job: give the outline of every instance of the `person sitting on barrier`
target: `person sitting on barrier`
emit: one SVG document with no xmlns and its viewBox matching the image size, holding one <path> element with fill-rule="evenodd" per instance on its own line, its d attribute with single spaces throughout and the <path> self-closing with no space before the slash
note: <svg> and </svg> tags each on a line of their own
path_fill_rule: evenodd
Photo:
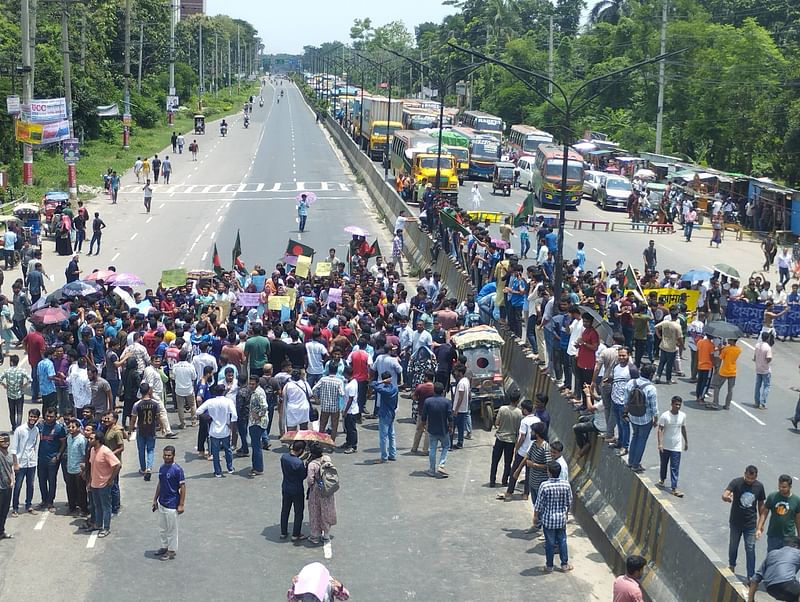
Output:
<svg viewBox="0 0 800 602">
<path fill-rule="evenodd" d="M 594 433 L 605 433 L 607 427 L 604 409 L 603 399 L 592 392 L 592 385 L 587 383 L 583 387 L 583 393 L 586 413 L 580 416 L 578 422 L 573 425 L 573 429 L 579 450 L 577 456 L 579 458 L 584 456 L 590 451 L 591 447 L 590 435 Z"/>
<path fill-rule="evenodd" d="M 757 589 L 762 581 L 768 594 L 777 600 L 796 602 L 800 599 L 800 583 L 797 579 L 797 573 L 800 568 L 800 540 L 796 537 L 786 537 L 783 547 L 770 551 L 750 582 L 748 594 L 748 602 L 754 602 Z"/>
</svg>

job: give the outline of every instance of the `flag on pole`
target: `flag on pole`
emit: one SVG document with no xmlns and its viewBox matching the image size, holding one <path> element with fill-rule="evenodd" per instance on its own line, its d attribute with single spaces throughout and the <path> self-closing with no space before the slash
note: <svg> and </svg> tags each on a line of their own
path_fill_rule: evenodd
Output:
<svg viewBox="0 0 800 602">
<path fill-rule="evenodd" d="M 534 215 L 534 197 L 533 193 L 529 193 L 519 207 L 513 221 L 513 226 L 520 226 L 528 221 L 528 216 Z"/>
<path fill-rule="evenodd" d="M 311 247 L 300 242 L 289 239 L 286 250 L 285 255 L 294 256 L 306 256 L 311 257 L 315 254 L 315 250 Z"/>
<path fill-rule="evenodd" d="M 383 256 L 377 238 L 370 247 L 368 252 L 366 256 L 367 259 L 380 256 L 381 257 Z"/>
<path fill-rule="evenodd" d="M 456 231 L 465 236 L 470 236 L 470 231 L 458 220 L 457 215 L 453 209 L 449 208 L 445 208 L 439 211 L 439 219 L 445 226 Z"/>
<path fill-rule="evenodd" d="M 232 268 L 239 270 L 244 269 L 244 264 L 241 258 L 242 251 L 241 248 L 240 233 L 237 228 L 237 234 L 235 242 L 233 247 L 232 254 Z"/>
<path fill-rule="evenodd" d="M 636 278 L 632 267 L 629 263 L 625 273 L 622 284 L 623 291 L 627 291 L 632 290 L 640 301 L 644 301 L 645 298 L 638 280 Z"/>
<path fill-rule="evenodd" d="M 217 248 L 216 244 L 215 242 L 213 252 L 212 263 L 213 269 L 217 276 L 221 277 L 223 273 L 223 269 L 221 263 L 220 257 Z"/>
</svg>

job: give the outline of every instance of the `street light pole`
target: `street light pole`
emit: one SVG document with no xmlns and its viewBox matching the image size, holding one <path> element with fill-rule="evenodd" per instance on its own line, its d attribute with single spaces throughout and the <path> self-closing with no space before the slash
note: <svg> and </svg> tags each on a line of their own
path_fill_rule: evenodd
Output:
<svg viewBox="0 0 800 602">
<path fill-rule="evenodd" d="M 473 50 L 448 42 L 449 46 L 458 50 L 502 67 L 556 110 L 562 115 L 563 149 L 557 247 L 557 253 L 554 278 L 554 291 L 557 302 L 560 298 L 563 281 L 563 247 L 566 205 L 569 143 L 571 132 L 571 121 L 573 114 L 584 108 L 612 83 L 609 83 L 589 94 L 576 106 L 576 101 L 591 85 L 620 76 L 684 52 L 685 49 L 659 55 L 634 64 L 585 81 L 570 95 L 554 80 L 542 74 L 513 65 Z M 551 84 L 560 95 L 564 104 L 563 108 L 554 103 L 548 96 L 534 87 L 523 75 Z"/>
</svg>

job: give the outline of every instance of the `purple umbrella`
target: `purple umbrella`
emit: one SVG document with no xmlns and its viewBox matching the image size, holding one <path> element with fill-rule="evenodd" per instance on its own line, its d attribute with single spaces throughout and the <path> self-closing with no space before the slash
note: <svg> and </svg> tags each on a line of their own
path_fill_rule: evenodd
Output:
<svg viewBox="0 0 800 602">
<path fill-rule="evenodd" d="M 128 287 L 144 285 L 145 283 L 141 278 L 131 273 L 119 272 L 108 277 L 107 282 L 112 283 L 117 286 L 124 287 Z"/>
<path fill-rule="evenodd" d="M 317 195 L 315 193 L 308 191 L 302 191 L 297 194 L 295 198 L 298 203 L 302 200 L 302 196 L 305 195 L 307 205 L 311 205 L 315 203 L 317 199 Z"/>
<path fill-rule="evenodd" d="M 496 239 L 494 238 L 490 241 L 498 248 L 502 249 L 506 249 L 510 247 L 510 243 L 507 242 L 501 239 Z"/>
</svg>

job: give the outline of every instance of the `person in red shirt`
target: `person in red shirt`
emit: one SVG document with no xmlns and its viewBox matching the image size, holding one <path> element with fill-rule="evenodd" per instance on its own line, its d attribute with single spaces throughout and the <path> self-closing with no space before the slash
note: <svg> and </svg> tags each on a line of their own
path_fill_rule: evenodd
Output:
<svg viewBox="0 0 800 602">
<path fill-rule="evenodd" d="M 141 342 L 151 357 L 155 355 L 156 350 L 159 346 L 159 342 L 156 338 L 157 329 L 154 324 L 151 323 L 149 328 L 144 334 L 142 338 Z"/>
<path fill-rule="evenodd" d="M 39 384 L 37 372 L 38 363 L 41 361 L 46 345 L 44 338 L 35 325 L 34 329 L 29 332 L 23 337 L 22 342 L 26 352 L 31 369 L 32 393 L 32 401 L 35 402 L 39 399 Z"/>
<path fill-rule="evenodd" d="M 170 317 L 174 317 L 176 310 L 176 304 L 173 296 L 171 293 L 167 293 L 166 297 L 159 304 L 161 312 L 166 315 Z"/>
<path fill-rule="evenodd" d="M 348 357 L 347 364 L 352 368 L 353 374 L 353 378 L 358 382 L 358 402 L 359 408 L 358 421 L 361 422 L 362 413 L 365 413 L 365 409 L 367 397 L 369 377 L 369 373 L 372 361 L 369 355 L 365 350 L 368 345 L 368 339 L 362 336 L 358 341 L 358 348 L 352 351 Z"/>
<path fill-rule="evenodd" d="M 412 395 L 412 417 L 416 422 L 416 429 L 411 449 L 412 454 L 418 453 L 419 444 L 421 439 L 423 448 L 422 453 L 428 455 L 428 436 L 425 423 L 422 419 L 422 413 L 426 399 L 434 395 L 434 383 L 435 373 L 432 371 L 426 371 L 423 376 L 423 382 L 417 385 Z"/>
<path fill-rule="evenodd" d="M 596 362 L 595 354 L 599 345 L 599 335 L 593 326 L 594 320 L 591 314 L 584 312 L 582 318 L 584 329 L 582 333 L 578 338 L 575 344 L 578 350 L 576 361 L 576 378 L 575 391 L 582 391 L 585 384 L 592 385 L 592 380 L 593 372 Z"/>
</svg>

